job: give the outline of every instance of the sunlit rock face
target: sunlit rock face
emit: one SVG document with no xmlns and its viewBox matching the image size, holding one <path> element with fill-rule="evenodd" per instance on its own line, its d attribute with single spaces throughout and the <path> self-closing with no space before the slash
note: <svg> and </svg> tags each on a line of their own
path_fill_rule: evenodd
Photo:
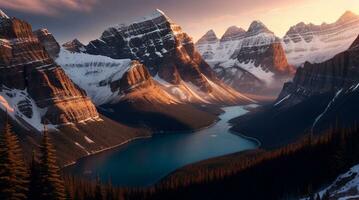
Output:
<svg viewBox="0 0 359 200">
<path fill-rule="evenodd" d="M 125 59 L 136 60 L 145 65 L 153 78 L 162 85 L 167 92 L 176 96 L 180 99 L 186 102 L 217 103 L 223 103 L 248 102 L 248 98 L 243 96 L 217 79 L 214 72 L 204 60 L 195 47 L 192 40 L 181 28 L 165 15 L 162 11 L 156 10 L 153 14 L 126 25 L 121 25 L 107 29 L 99 39 L 91 41 L 85 48 L 84 54 L 101 55 L 109 57 L 113 59 Z"/>
<path fill-rule="evenodd" d="M 191 82 L 203 90 L 208 91 L 212 89 L 205 79 L 204 75 L 210 78 L 214 78 L 212 72 L 207 64 L 195 49 L 191 38 L 181 30 L 181 27 L 174 23 L 165 15 L 158 10 L 151 15 L 129 25 L 122 25 L 107 29 L 102 35 L 100 39 L 92 41 L 86 47 L 86 53 L 103 55 L 118 59 L 129 58 L 133 60 L 138 60 L 146 65 L 154 77 L 157 74 L 166 81 L 176 84 L 182 80 Z"/>
<path fill-rule="evenodd" d="M 289 63 L 298 66 L 302 66 L 306 61 L 312 63 L 320 63 L 332 58 L 337 54 L 346 50 L 347 50 L 359 33 L 359 16 L 347 10 L 336 22 L 329 24 L 323 23 L 322 25 L 306 24 L 302 22 L 290 28 L 284 37 L 282 43 L 284 47 Z"/>
<path fill-rule="evenodd" d="M 84 53 L 77 53 L 62 49 L 56 62 L 61 66 L 72 80 L 86 91 L 96 105 L 112 104 L 116 103 L 126 96 L 125 95 L 139 88 L 150 87 L 154 85 L 154 82 L 147 68 L 143 64 L 138 61 L 132 61 L 129 59 L 114 59 L 99 55 L 92 55 Z"/>
<path fill-rule="evenodd" d="M 31 26 L 26 22 L 15 18 L 1 17 L 0 22 L 0 81 L 1 89 L 0 93 L 2 100 L 0 108 L 10 110 L 10 115 L 17 119 L 23 123 L 28 123 L 36 129 L 41 129 L 41 123 L 46 122 L 55 125 L 74 123 L 91 119 L 97 118 L 98 114 L 95 107 L 87 96 L 85 92 L 72 82 L 65 73 L 60 66 L 55 63 L 45 48 L 48 48 L 55 53 L 57 48 L 52 48 L 55 43 L 47 38 L 46 31 L 42 30 L 38 32 L 42 41 L 45 43 L 45 47 L 42 45 L 37 37 L 33 34 Z"/>
<path fill-rule="evenodd" d="M 239 91 L 253 93 L 260 93 L 268 91 L 275 93 L 280 91 L 279 86 L 293 76 L 295 69 L 288 63 L 280 39 L 273 34 L 261 21 L 253 21 L 247 31 L 234 26 L 228 28 L 220 40 L 216 42 L 197 42 L 196 45 L 200 52 L 216 72 L 221 79 Z"/>
</svg>

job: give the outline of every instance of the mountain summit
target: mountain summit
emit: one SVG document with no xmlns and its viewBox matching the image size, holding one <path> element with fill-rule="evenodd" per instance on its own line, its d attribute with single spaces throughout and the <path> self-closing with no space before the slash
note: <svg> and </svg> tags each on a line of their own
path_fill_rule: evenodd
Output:
<svg viewBox="0 0 359 200">
<path fill-rule="evenodd" d="M 218 39 L 214 31 L 212 29 L 210 30 L 198 40 L 196 44 L 209 43 L 214 43 L 218 41 Z"/>
<path fill-rule="evenodd" d="M 232 26 L 228 28 L 223 35 L 221 39 L 221 42 L 232 40 L 236 40 L 242 38 L 246 33 L 247 32 L 243 29 L 236 26 Z"/>
<path fill-rule="evenodd" d="M 273 34 L 273 32 L 268 29 L 261 21 L 256 20 L 251 23 L 247 32 L 247 35 L 255 35 L 261 33 L 268 33 Z"/>
<path fill-rule="evenodd" d="M 346 11 L 337 21 L 337 23 L 345 22 L 358 18 L 359 16 L 354 13 L 351 11 Z"/>
</svg>

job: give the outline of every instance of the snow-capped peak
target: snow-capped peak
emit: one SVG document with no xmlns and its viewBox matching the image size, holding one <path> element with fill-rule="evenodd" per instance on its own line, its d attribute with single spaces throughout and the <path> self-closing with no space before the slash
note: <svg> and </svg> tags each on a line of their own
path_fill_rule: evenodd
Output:
<svg viewBox="0 0 359 200">
<path fill-rule="evenodd" d="M 274 33 L 268 29 L 261 21 L 257 20 L 256 20 L 252 22 L 247 32 L 248 35 L 255 35 L 261 33 Z"/>
<path fill-rule="evenodd" d="M 5 18 L 9 19 L 9 18 L 0 8 L 0 18 Z"/>
<path fill-rule="evenodd" d="M 357 19 L 359 16 L 354 13 L 351 11 L 347 11 L 338 19 L 337 23 L 351 21 L 349 20 Z"/>
</svg>

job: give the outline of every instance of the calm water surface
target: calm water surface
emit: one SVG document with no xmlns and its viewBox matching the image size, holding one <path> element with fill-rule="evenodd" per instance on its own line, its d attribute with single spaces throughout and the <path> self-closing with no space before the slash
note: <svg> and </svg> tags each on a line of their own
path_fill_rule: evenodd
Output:
<svg viewBox="0 0 359 200">
<path fill-rule="evenodd" d="M 66 169 L 66 171 L 76 175 L 79 175 L 90 178 L 95 178 L 99 176 L 103 182 L 107 182 L 110 178 L 112 184 L 122 186 L 147 186 L 155 183 L 165 176 L 177 169 L 188 164 L 211 158 L 245 150 L 257 148 L 257 143 L 234 134 L 230 133 L 228 121 L 233 118 L 245 114 L 247 111 L 241 106 L 233 106 L 231 107 L 224 107 L 225 112 L 220 116 L 220 120 L 214 125 L 208 128 L 192 133 L 165 133 L 146 139 L 142 139 L 134 141 L 115 149 L 82 159 L 76 164 Z"/>
</svg>

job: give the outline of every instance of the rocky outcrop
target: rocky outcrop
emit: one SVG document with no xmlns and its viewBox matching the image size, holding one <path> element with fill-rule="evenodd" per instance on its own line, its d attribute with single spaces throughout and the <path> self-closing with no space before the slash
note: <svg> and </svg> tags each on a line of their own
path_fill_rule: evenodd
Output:
<svg viewBox="0 0 359 200">
<path fill-rule="evenodd" d="M 11 18 L 2 17 L 0 24 L 0 74 L 1 96 L 5 99 L 5 103 L 2 104 L 2 108 L 9 107 L 13 117 L 22 118 L 22 115 L 26 116 L 26 120 L 21 120 L 30 122 L 30 126 L 35 126 L 46 121 L 51 124 L 56 125 L 71 123 L 75 123 L 99 117 L 95 107 L 87 96 L 85 92 L 72 82 L 61 68 L 55 63 L 39 40 L 32 32 L 31 25 L 24 21 L 15 18 Z M 41 33 L 41 41 L 45 42 L 45 46 L 51 47 L 54 42 L 48 39 L 50 38 L 46 31 L 42 30 L 36 33 Z M 33 102 L 32 107 L 32 112 L 29 111 L 29 101 Z M 13 104 L 19 102 L 19 111 L 17 105 Z M 35 118 L 40 120 L 34 123 Z"/>
<path fill-rule="evenodd" d="M 147 69 L 144 65 L 137 61 L 131 61 L 131 66 L 129 70 L 125 72 L 121 79 L 111 82 L 111 90 L 114 91 L 118 91 L 121 93 L 125 93 L 132 90 L 132 89 L 140 87 L 145 87 L 154 85 L 153 80 L 150 74 Z"/>
<path fill-rule="evenodd" d="M 60 46 L 57 42 L 53 35 L 46 29 L 40 29 L 35 31 L 34 32 L 35 36 L 36 36 L 49 54 L 51 58 L 55 59 L 58 55 L 60 51 Z"/>
<path fill-rule="evenodd" d="M 84 44 L 81 43 L 78 39 L 74 39 L 74 40 L 67 42 L 62 45 L 63 48 L 71 52 L 75 52 L 78 53 L 83 52 L 85 51 L 85 47 Z"/>
<path fill-rule="evenodd" d="M 282 42 L 288 58 L 289 63 L 298 66 L 302 66 L 305 62 L 318 63 L 323 62 L 334 57 L 335 55 L 348 49 L 351 44 L 359 33 L 359 16 L 347 10 L 336 22 L 329 24 L 324 23 L 320 25 L 315 25 L 311 23 L 307 24 L 302 22 L 290 28 L 284 37 Z"/>
</svg>

